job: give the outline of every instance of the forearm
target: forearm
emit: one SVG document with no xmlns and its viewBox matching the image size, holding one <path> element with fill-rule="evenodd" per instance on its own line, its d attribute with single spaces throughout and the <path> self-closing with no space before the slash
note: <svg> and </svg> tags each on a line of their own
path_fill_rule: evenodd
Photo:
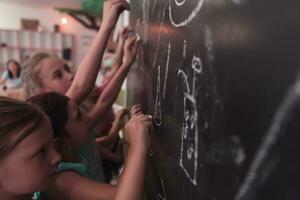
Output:
<svg viewBox="0 0 300 200">
<path fill-rule="evenodd" d="M 122 60 L 124 52 L 123 50 L 124 42 L 119 42 L 116 50 L 114 63 L 113 68 L 113 69 L 116 68 L 117 70 L 118 66 L 120 66 L 122 64 Z"/>
<path fill-rule="evenodd" d="M 91 112 L 89 114 L 92 126 L 98 121 L 101 117 L 112 105 L 116 99 L 124 80 L 126 77 L 130 67 L 131 66 L 123 64 L 117 72 L 116 74 L 108 84 L 103 91 L 95 106 Z"/>
<path fill-rule="evenodd" d="M 90 93 L 94 86 L 101 62 L 112 28 L 108 26 L 103 25 L 100 29 L 95 38 L 92 44 L 86 55 L 80 64 L 75 75 L 74 80 L 70 88 L 66 94 L 68 96 L 73 100 L 78 103 L 82 102 L 85 97 Z"/>
<path fill-rule="evenodd" d="M 129 150 L 128 156 L 126 162 L 124 170 L 119 180 L 119 182 L 117 186 L 117 192 L 115 200 L 141 200 L 142 196 L 143 189 L 146 164 L 146 148 L 142 147 L 143 148 L 138 148 L 135 150 L 131 148 Z"/>
<path fill-rule="evenodd" d="M 124 42 L 119 42 L 115 53 L 114 61 L 112 67 L 109 71 L 105 77 L 107 77 L 108 83 L 111 80 L 116 73 L 120 66 L 121 66 L 122 62 L 123 52 L 123 48 Z"/>
<path fill-rule="evenodd" d="M 116 141 L 118 137 L 118 133 L 120 129 L 120 126 L 118 122 L 114 122 L 113 125 L 110 130 L 108 134 L 104 136 L 100 137 L 97 137 L 96 140 L 97 144 L 104 144 Z"/>
</svg>

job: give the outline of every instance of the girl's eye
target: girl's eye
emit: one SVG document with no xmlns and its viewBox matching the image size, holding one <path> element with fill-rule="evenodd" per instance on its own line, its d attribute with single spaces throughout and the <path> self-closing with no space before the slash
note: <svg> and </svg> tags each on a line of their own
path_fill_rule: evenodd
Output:
<svg viewBox="0 0 300 200">
<path fill-rule="evenodd" d="M 54 79 L 61 79 L 62 77 L 62 72 L 60 71 L 56 71 L 53 76 Z"/>
<path fill-rule="evenodd" d="M 71 73 L 70 66 L 66 64 L 64 66 L 64 70 L 69 73 Z"/>
<path fill-rule="evenodd" d="M 36 155 L 38 158 L 44 158 L 46 154 L 46 149 L 44 148 L 40 150 Z"/>
</svg>

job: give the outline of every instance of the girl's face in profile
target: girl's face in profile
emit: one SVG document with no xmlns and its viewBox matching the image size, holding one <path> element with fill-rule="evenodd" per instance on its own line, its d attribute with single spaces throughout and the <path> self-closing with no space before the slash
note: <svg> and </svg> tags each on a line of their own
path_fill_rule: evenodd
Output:
<svg viewBox="0 0 300 200">
<path fill-rule="evenodd" d="M 60 59 L 54 56 L 47 58 L 45 58 L 41 63 L 41 65 L 39 75 L 38 75 L 41 82 L 42 87 L 41 90 L 46 91 L 53 91 L 58 92 L 62 94 L 64 94 L 67 92 L 71 85 L 73 80 L 73 74 L 71 71 L 69 66 Z"/>
<path fill-rule="evenodd" d="M 0 188 L 8 194 L 28 194 L 45 189 L 49 183 L 50 179 L 54 175 L 59 161 L 60 161 L 61 157 L 56 151 L 53 146 L 53 135 L 51 126 L 49 120 L 43 119 L 43 121 L 26 137 L 6 156 L 0 161 Z M 17 132 L 21 133 L 22 129 Z M 16 138 L 18 135 L 16 132 Z"/>
</svg>

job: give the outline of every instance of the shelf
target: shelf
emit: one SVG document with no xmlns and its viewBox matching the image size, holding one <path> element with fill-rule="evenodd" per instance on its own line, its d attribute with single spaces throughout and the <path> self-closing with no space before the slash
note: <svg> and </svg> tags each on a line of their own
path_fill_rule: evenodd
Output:
<svg viewBox="0 0 300 200">
<path fill-rule="evenodd" d="M 0 29 L 0 71 L 3 69 L 1 69 L 9 59 L 15 59 L 21 63 L 25 61 L 28 57 L 35 53 L 39 52 L 43 52 L 54 53 L 61 57 L 65 56 L 68 60 L 67 61 L 72 63 L 74 58 L 71 56 L 70 58 L 70 52 L 71 54 L 74 47 L 74 36 L 70 34 L 52 32 L 40 31 L 14 30 Z"/>
</svg>

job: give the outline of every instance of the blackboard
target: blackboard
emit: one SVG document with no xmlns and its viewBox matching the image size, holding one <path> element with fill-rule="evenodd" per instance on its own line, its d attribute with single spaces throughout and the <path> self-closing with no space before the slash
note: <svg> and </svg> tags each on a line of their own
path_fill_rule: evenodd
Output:
<svg viewBox="0 0 300 200">
<path fill-rule="evenodd" d="M 148 159 L 145 189 L 145 199 L 150 200 L 251 200 L 255 199 L 266 200 L 300 199 L 300 160 L 297 155 L 300 150 L 299 118 L 300 82 L 300 0 L 131 0 L 130 24 L 138 32 L 142 39 L 142 44 L 135 64 L 132 68 L 128 80 L 128 104 L 140 103 L 144 111 L 154 115 L 154 128 L 151 136 L 152 144 Z"/>
</svg>

